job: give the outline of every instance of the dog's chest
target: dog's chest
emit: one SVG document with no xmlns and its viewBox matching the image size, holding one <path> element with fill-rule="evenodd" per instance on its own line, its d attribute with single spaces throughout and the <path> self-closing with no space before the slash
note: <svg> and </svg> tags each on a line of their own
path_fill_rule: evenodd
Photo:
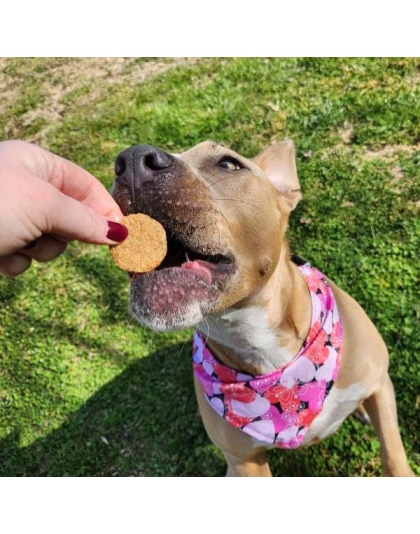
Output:
<svg viewBox="0 0 420 534">
<path fill-rule="evenodd" d="M 233 350 L 246 365 L 252 365 L 260 370 L 262 374 L 271 372 L 286 364 L 292 357 L 286 349 L 279 346 L 278 338 L 274 330 L 269 325 L 267 313 L 263 308 L 254 307 L 235 310 L 231 310 L 216 318 L 209 318 L 197 328 L 205 339 L 210 338 L 226 348 Z"/>
</svg>

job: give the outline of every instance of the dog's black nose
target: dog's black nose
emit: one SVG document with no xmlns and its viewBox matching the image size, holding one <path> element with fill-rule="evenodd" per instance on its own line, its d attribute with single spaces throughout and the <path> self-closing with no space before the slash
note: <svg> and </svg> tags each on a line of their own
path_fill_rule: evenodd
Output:
<svg viewBox="0 0 420 534">
<path fill-rule="evenodd" d="M 125 150 L 117 156 L 115 164 L 115 174 L 120 178 L 134 185 L 153 180 L 158 176 L 160 171 L 167 169 L 174 163 L 174 157 L 160 149 L 151 145 L 136 145 Z"/>
</svg>

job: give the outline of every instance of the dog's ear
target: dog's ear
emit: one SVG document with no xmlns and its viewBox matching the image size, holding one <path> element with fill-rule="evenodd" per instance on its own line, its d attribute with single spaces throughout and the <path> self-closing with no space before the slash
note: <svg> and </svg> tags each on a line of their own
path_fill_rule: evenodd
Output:
<svg viewBox="0 0 420 534">
<path fill-rule="evenodd" d="M 268 178 L 274 185 L 282 196 L 287 200 L 290 210 L 294 209 L 302 197 L 297 172 L 295 158 L 294 144 L 290 139 L 272 145 L 252 159 L 266 174 Z"/>
</svg>

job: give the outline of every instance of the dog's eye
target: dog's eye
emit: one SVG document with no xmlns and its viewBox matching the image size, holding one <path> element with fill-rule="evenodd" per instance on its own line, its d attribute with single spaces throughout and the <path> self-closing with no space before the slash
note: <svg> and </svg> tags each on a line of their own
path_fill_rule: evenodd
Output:
<svg viewBox="0 0 420 534">
<path fill-rule="evenodd" d="M 243 167 L 236 159 L 229 157 L 224 157 L 218 164 L 218 166 L 224 169 L 231 170 L 233 171 L 242 169 Z"/>
</svg>

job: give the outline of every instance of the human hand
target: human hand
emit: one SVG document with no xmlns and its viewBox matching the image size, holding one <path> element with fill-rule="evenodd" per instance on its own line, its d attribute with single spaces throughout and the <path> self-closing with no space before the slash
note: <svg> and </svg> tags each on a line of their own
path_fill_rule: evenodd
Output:
<svg viewBox="0 0 420 534">
<path fill-rule="evenodd" d="M 0 202 L 1 206 L 0 223 L 0 273 L 10 276 L 14 276 L 23 272 L 30 267 L 32 259 L 43 262 L 51 260 L 63 253 L 69 241 L 74 239 L 88 243 L 103 244 L 114 244 L 123 240 L 127 235 L 127 229 L 118 222 L 123 216 L 119 207 L 103 185 L 87 171 L 69 161 L 32 144 L 21 141 L 6 141 L 0 143 Z"/>
</svg>

